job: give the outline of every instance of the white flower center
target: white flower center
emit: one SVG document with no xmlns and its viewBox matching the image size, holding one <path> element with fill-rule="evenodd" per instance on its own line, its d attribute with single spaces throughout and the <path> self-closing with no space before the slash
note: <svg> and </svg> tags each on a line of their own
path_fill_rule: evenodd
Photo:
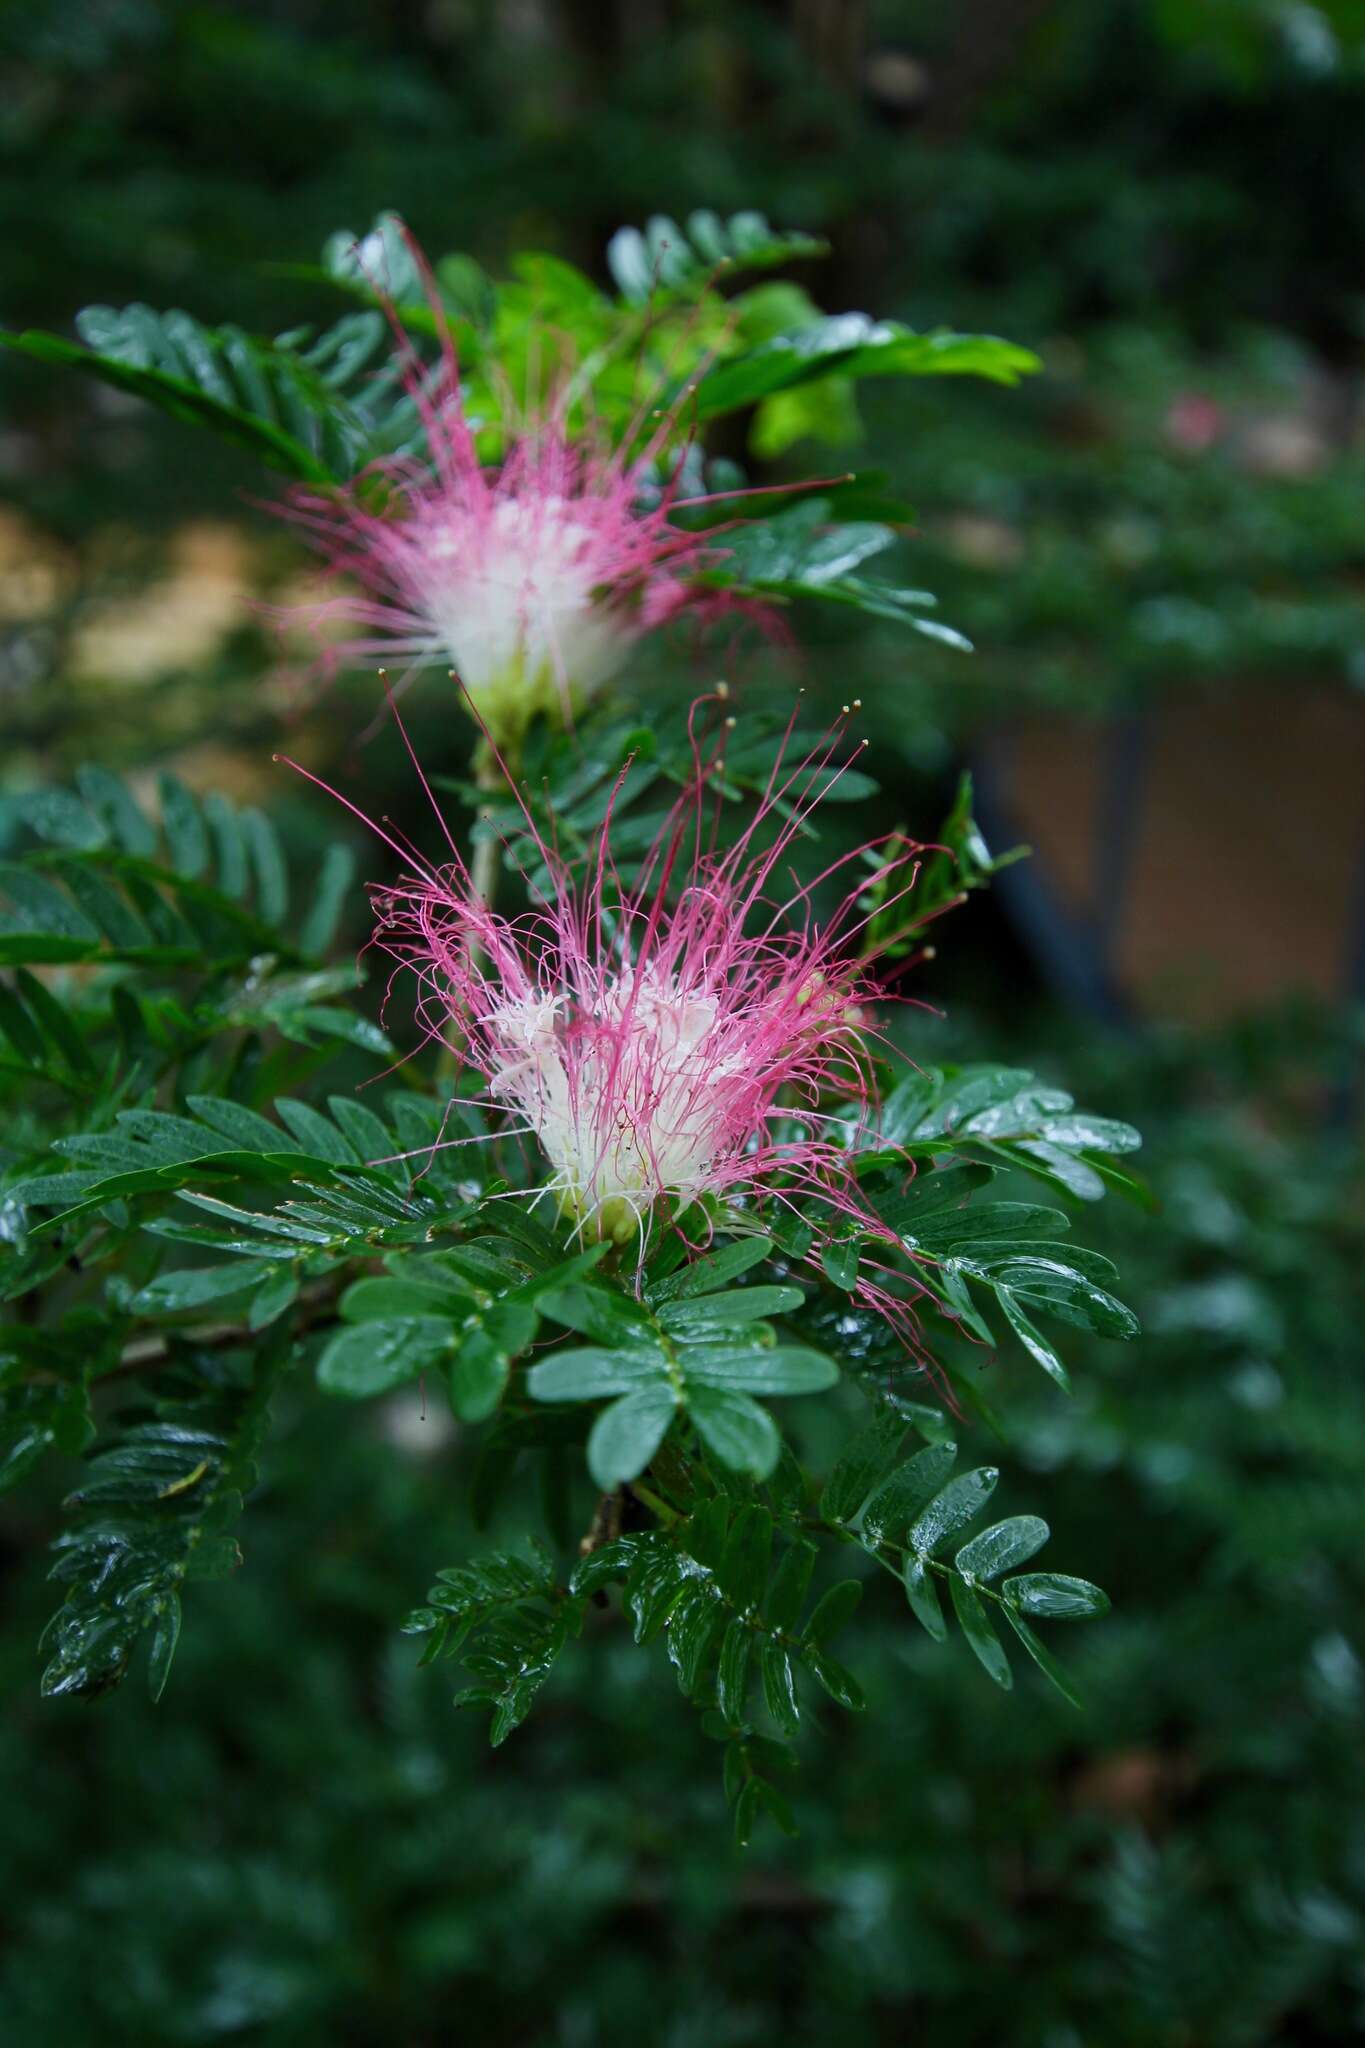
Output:
<svg viewBox="0 0 1365 2048">
<path fill-rule="evenodd" d="M 665 1191 L 689 1200 L 703 1191 L 718 1160 L 742 1140 L 728 1113 L 745 1062 L 724 1047 L 715 996 L 684 991 L 629 973 L 607 981 L 592 1012 L 571 1012 L 565 996 L 533 997 L 501 1006 L 488 1020 L 503 1052 L 503 1063 L 491 1077 L 491 1092 L 521 1109 L 541 1141 L 565 1205 L 609 1235 L 632 1236 L 655 1199 Z"/>
<path fill-rule="evenodd" d="M 526 699 L 526 715 L 572 696 L 589 696 L 620 667 L 635 636 L 621 618 L 592 596 L 604 578 L 597 537 L 562 497 L 506 498 L 495 503 L 485 526 L 457 518 L 427 537 L 418 576 L 419 598 L 461 681 L 483 711 L 484 701 L 506 691 Z"/>
</svg>

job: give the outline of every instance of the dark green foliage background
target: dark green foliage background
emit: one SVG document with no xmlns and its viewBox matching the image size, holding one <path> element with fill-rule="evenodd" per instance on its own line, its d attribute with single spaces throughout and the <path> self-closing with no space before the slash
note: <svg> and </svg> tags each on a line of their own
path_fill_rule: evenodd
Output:
<svg viewBox="0 0 1365 2048">
<path fill-rule="evenodd" d="M 1145 1129 L 1157 1218 L 1107 1201 L 1086 1236 L 1116 1258 L 1147 1334 L 1137 1346 L 1072 1345 L 1073 1404 L 1018 1364 L 984 1379 L 1016 1433 L 1002 1512 L 1047 1500 L 1055 1561 L 1107 1586 L 1115 1612 L 1061 1645 L 1088 1702 L 1080 1717 L 1024 1671 L 1013 1697 L 991 1688 L 958 1639 L 944 1652 L 913 1629 L 891 1583 L 872 1585 L 840 1652 L 868 1689 L 867 1715 L 823 1714 L 799 1807 L 802 1837 L 733 1854 L 717 1770 L 658 1648 L 641 1657 L 613 1612 L 567 1653 L 528 1725 L 490 1754 L 481 1717 L 454 1714 L 449 1666 L 421 1672 L 393 1620 L 470 1540 L 463 1458 L 388 1440 L 382 1418 L 286 1393 L 239 1574 L 199 1588 L 162 1704 L 131 1684 L 104 1706 L 38 1701 L 34 1641 L 52 1603 L 34 1572 L 74 1466 L 6 1503 L 0 1519 L 0 2029 L 7 2043 L 429 2043 L 874 2043 L 998 2039 L 1023 2048 L 1197 2048 L 1352 2039 L 1365 2015 L 1365 1821 L 1362 1816 L 1365 1411 L 1358 1331 L 1365 1209 L 1349 1131 L 1326 1105 L 1359 1056 L 1358 1035 L 1296 1013 L 1203 1044 L 1172 1028 L 1111 1046 L 1045 1008 L 994 910 L 974 907 L 943 951 L 949 1025 L 917 1024 L 924 1056 L 1018 1058 Z M 80 303 L 141 297 L 265 330 L 297 315 L 302 286 L 255 264 L 296 262 L 341 223 L 393 204 L 436 246 L 468 247 L 495 267 L 512 242 L 538 242 L 587 265 L 621 219 L 751 205 L 832 236 L 831 300 L 1038 341 L 1078 337 L 1085 366 L 1020 391 L 874 392 L 867 455 L 923 508 L 972 502 L 1047 539 L 1004 580 L 920 548 L 915 572 L 984 648 L 964 695 L 959 658 L 827 627 L 815 678 L 914 672 L 907 802 L 932 807 L 961 726 L 988 715 L 1000 687 L 1075 702 L 1296 662 L 1339 683 L 1351 678 L 1361 458 L 1249 495 L 1232 469 L 1190 472 L 1151 438 L 1173 378 L 1273 397 L 1304 355 L 1340 370 L 1358 349 L 1360 189 L 1346 144 L 1365 112 L 1365 80 L 1347 9 L 1139 4 L 1044 7 L 964 73 L 955 9 L 889 3 L 871 10 L 879 43 L 920 52 L 954 90 L 909 118 L 810 60 L 779 7 L 662 7 L 659 34 L 632 36 L 609 9 L 550 7 L 551 40 L 525 45 L 501 9 L 104 4 L 9 10 L 0 25 L 10 79 L 0 171 L 5 323 L 63 326 Z M 70 539 L 134 505 L 147 531 L 216 507 L 255 471 L 167 423 L 110 422 L 78 387 L 24 365 L 5 384 L 42 457 L 7 488 Z M 1137 510 L 1153 538 L 1136 562 L 1105 552 L 1102 512 Z M 49 704 L 23 730 L 58 761 L 92 748 Z M 1339 43 L 1325 70 L 1295 43 L 1310 12 Z M 245 633 L 217 684 L 245 691 L 260 646 Z M 92 736 L 123 757 L 136 733 Z"/>
</svg>

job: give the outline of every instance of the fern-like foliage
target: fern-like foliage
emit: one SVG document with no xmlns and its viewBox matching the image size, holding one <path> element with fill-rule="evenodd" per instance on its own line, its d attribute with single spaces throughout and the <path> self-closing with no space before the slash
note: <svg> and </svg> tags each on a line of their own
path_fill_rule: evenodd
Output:
<svg viewBox="0 0 1365 2048">
<path fill-rule="evenodd" d="M 272 469 L 293 478 L 323 484 L 347 479 L 376 458 L 411 451 L 420 441 L 420 416 L 389 355 L 385 320 L 375 309 L 347 315 L 319 335 L 301 328 L 272 339 L 254 337 L 232 326 L 208 327 L 180 309 L 161 313 L 141 303 L 121 308 L 89 306 L 76 319 L 81 344 L 38 331 L 0 335 L 0 345 L 32 358 L 82 371 L 188 424 L 206 427 L 255 454 Z"/>
<path fill-rule="evenodd" d="M 768 269 L 827 254 L 829 244 L 802 231 L 775 231 L 761 213 L 746 210 L 725 220 L 710 210 L 696 210 L 682 226 L 665 215 L 653 216 L 642 231 L 632 227 L 619 228 L 607 246 L 607 264 L 624 301 L 639 306 L 661 296 L 697 297 L 720 277 L 741 270 Z"/>
<path fill-rule="evenodd" d="M 122 1679 L 139 1636 L 152 1631 L 147 1679 L 154 1698 L 164 1689 L 181 1629 L 181 1586 L 190 1581 L 227 1576 L 241 1561 L 233 1529 L 255 1480 L 254 1461 L 266 1428 L 269 1397 L 288 1350 L 274 1340 L 248 1350 L 170 1357 L 170 1366 L 149 1391 L 149 1402 L 118 1422 L 90 1460 L 83 1482 L 66 1503 L 74 1522 L 56 1541 L 53 1577 L 68 1590 L 50 1625 L 43 1691 L 50 1695 L 97 1695 Z"/>
<path fill-rule="evenodd" d="M 19 799 L 14 809 L 41 845 L 21 858 L 0 863 L 0 965 L 66 963 L 196 967 L 210 960 L 221 967 L 239 966 L 261 952 L 274 952 L 292 963 L 316 958 L 328 948 L 355 867 L 348 849 L 338 844 L 327 851 L 298 935 L 285 937 L 290 891 L 286 862 L 276 831 L 263 810 L 238 808 L 219 794 L 200 801 L 173 775 L 159 778 L 159 819 L 153 823 L 122 779 L 92 764 L 77 771 L 77 791 L 43 790 Z"/>
<path fill-rule="evenodd" d="M 745 1844 L 763 1811 L 790 1831 L 792 1814 L 778 1783 L 795 1765 L 787 1746 L 800 1730 L 804 1711 L 798 1675 L 843 1710 L 862 1710 L 863 1689 L 828 1646 L 859 1606 L 863 1587 L 857 1577 L 838 1579 L 810 1599 L 818 1548 L 805 1531 L 813 1526 L 844 1535 L 876 1562 L 903 1577 L 910 1608 L 936 1641 L 947 1635 L 934 1584 L 946 1582 L 965 1641 L 998 1685 L 1011 1685 L 1010 1666 L 989 1614 L 1004 1617 L 1035 1663 L 1069 1700 L 1076 1697 L 1029 1618 L 1078 1618 L 1104 1613 L 1106 1597 L 1087 1581 L 1056 1573 L 1011 1573 L 997 1591 L 991 1583 L 1040 1550 L 1050 1532 L 1036 1516 L 1015 1516 L 981 1531 L 946 1560 L 940 1554 L 983 1510 L 997 1477 L 989 1468 L 950 1478 L 956 1447 L 941 1440 L 900 1461 L 907 1421 L 887 1405 L 830 1475 L 817 1518 L 809 1516 L 799 1469 L 789 1458 L 757 1500 L 709 1490 L 700 1470 L 678 1460 L 667 1475 L 672 1488 L 699 1482 L 685 1512 L 649 1490 L 640 1496 L 664 1514 L 661 1526 L 591 1547 L 561 1585 L 547 1553 L 526 1559 L 500 1554 L 440 1573 L 425 1605 L 409 1614 L 405 1630 L 429 1638 L 423 1661 L 459 1654 L 477 1683 L 458 1694 L 457 1704 L 492 1709 L 491 1741 L 498 1745 L 524 1720 L 564 1647 L 578 1636 L 607 1586 L 617 1585 L 637 1644 L 663 1639 L 680 1688 L 700 1711 L 706 1732 L 725 1744 L 724 1777 L 738 1843 Z"/>
</svg>

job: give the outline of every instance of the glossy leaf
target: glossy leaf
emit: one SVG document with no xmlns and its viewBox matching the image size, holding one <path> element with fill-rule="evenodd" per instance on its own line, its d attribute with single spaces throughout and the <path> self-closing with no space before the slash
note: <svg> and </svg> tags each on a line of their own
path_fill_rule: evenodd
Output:
<svg viewBox="0 0 1365 2048">
<path fill-rule="evenodd" d="M 907 1540 L 913 1550 L 922 1555 L 929 1555 L 979 1513 L 994 1490 L 999 1476 L 998 1469 L 987 1467 L 965 1473 L 952 1480 L 933 1499 L 910 1527 Z"/>
<path fill-rule="evenodd" d="M 184 1269 L 162 1275 L 138 1291 L 131 1303 L 134 1312 L 151 1316 L 172 1316 L 190 1314 L 249 1294 L 272 1276 L 271 1267 L 261 1260 L 240 1259 L 209 1267 Z"/>
<path fill-rule="evenodd" d="M 794 1734 L 799 1730 L 800 1713 L 792 1661 L 788 1651 L 780 1644 L 770 1639 L 764 1639 L 759 1655 L 764 1701 L 768 1711 L 785 1733 Z"/>
<path fill-rule="evenodd" d="M 667 1384 L 667 1364 L 662 1354 L 653 1350 L 618 1349 L 589 1346 L 562 1349 L 533 1366 L 527 1376 L 527 1390 L 533 1399 L 544 1402 L 592 1400 L 631 1392 L 652 1383 Z"/>
<path fill-rule="evenodd" d="M 821 1250 L 821 1261 L 823 1270 L 833 1286 L 846 1293 L 852 1293 L 857 1283 L 860 1240 L 846 1239 L 826 1244 Z"/>
<path fill-rule="evenodd" d="M 946 1641 L 948 1632 L 934 1580 L 926 1565 L 912 1554 L 905 1559 L 904 1582 L 908 1601 L 912 1611 L 925 1629 L 938 1642 Z"/>
<path fill-rule="evenodd" d="M 1006 1690 L 1012 1686 L 1012 1675 L 1007 1657 L 992 1627 L 981 1598 L 967 1581 L 954 1574 L 950 1580 L 951 1597 L 957 1617 L 969 1645 L 990 1676 Z"/>
<path fill-rule="evenodd" d="M 701 1335 L 730 1326 L 790 1313 L 802 1305 L 804 1294 L 799 1287 L 771 1285 L 751 1287 L 667 1302 L 659 1309 L 660 1324 L 671 1334 L 685 1341 L 704 1341 Z"/>
<path fill-rule="evenodd" d="M 654 1345 L 654 1333 L 647 1311 L 626 1296 L 599 1284 L 571 1284 L 549 1289 L 542 1297 L 541 1308 L 546 1315 L 600 1344 L 645 1347 Z"/>
<path fill-rule="evenodd" d="M 1041 1572 L 1011 1578 L 1005 1581 L 1002 1590 L 1006 1601 L 1020 1613 L 1037 1618 L 1062 1619 L 1088 1618 L 1104 1614 L 1110 1607 L 1109 1598 L 1100 1588 L 1083 1579 L 1064 1574 Z"/>
<path fill-rule="evenodd" d="M 297 1270 L 290 1266 L 276 1266 L 268 1278 L 263 1281 L 252 1297 L 247 1316 L 248 1327 L 253 1331 L 265 1329 L 287 1311 L 298 1298 L 300 1282 Z"/>
<path fill-rule="evenodd" d="M 772 394 L 835 371 L 844 376 L 973 374 L 1007 385 L 1040 366 L 1032 352 L 991 336 L 956 335 L 943 330 L 921 334 L 895 321 L 877 321 L 860 312 L 830 316 L 795 333 L 777 336 L 746 354 L 721 361 L 699 382 L 695 400 L 699 418 L 715 418 Z"/>
<path fill-rule="evenodd" d="M 408 1317 L 445 1316 L 455 1321 L 472 1311 L 473 1303 L 449 1274 L 441 1272 L 432 1260 L 405 1260 L 401 1277 L 367 1277 L 353 1283 L 342 1295 L 339 1308 L 346 1321 L 359 1323 Z"/>
<path fill-rule="evenodd" d="M 1029 1354 L 1065 1392 L 1071 1393 L 1070 1377 L 1055 1349 L 1036 1327 L 1007 1285 L 998 1284 L 995 1291 L 1001 1308 L 1012 1328 Z"/>
<path fill-rule="evenodd" d="M 869 1495 L 893 1468 L 907 1428 L 902 1418 L 889 1408 L 883 1408 L 859 1433 L 835 1465 L 825 1486 L 821 1502 L 821 1513 L 830 1522 L 845 1523 L 854 1520 Z"/>
<path fill-rule="evenodd" d="M 495 1304 L 463 1331 L 456 1354 L 447 1368 L 452 1407 L 461 1420 L 472 1423 L 485 1420 L 497 1408 L 507 1383 L 512 1359 L 528 1346 L 536 1331 L 537 1319 L 534 1309 L 518 1304 Z"/>
<path fill-rule="evenodd" d="M 679 1354 L 678 1365 L 695 1406 L 695 1394 L 712 1387 L 751 1395 L 791 1396 L 821 1391 L 835 1384 L 839 1377 L 837 1365 L 825 1355 L 805 1347 L 782 1345 L 749 1351 L 732 1350 L 720 1343 L 688 1347 Z"/>
<path fill-rule="evenodd" d="M 865 1699 L 859 1682 L 835 1659 L 822 1649 L 807 1644 L 803 1652 L 803 1662 L 828 1694 L 839 1705 L 851 1711 L 861 1711 L 865 1705 Z"/>
<path fill-rule="evenodd" d="M 805 1602 L 818 1552 L 816 1546 L 799 1536 L 784 1550 L 766 1598 L 764 1616 L 769 1627 L 786 1633 L 795 1628 Z"/>
<path fill-rule="evenodd" d="M 772 1239 L 762 1234 L 737 1239 L 682 1267 L 659 1283 L 653 1290 L 653 1298 L 660 1302 L 715 1293 L 768 1256 L 772 1250 Z"/>
<path fill-rule="evenodd" d="M 951 1441 L 926 1447 L 896 1469 L 882 1484 L 867 1503 L 862 1516 L 862 1540 L 874 1550 L 885 1540 L 903 1535 L 907 1527 L 944 1484 L 956 1461 L 958 1447 Z"/>
<path fill-rule="evenodd" d="M 97 1696 L 121 1681 L 138 1638 L 149 1629 L 154 1636 L 148 1676 L 154 1693 L 164 1686 L 180 1629 L 179 1599 L 186 1582 L 225 1576 L 241 1561 L 234 1533 L 244 1499 L 255 1483 L 255 1462 L 287 1346 L 269 1337 L 255 1345 L 243 1369 L 229 1377 L 189 1355 L 181 1365 L 173 1412 L 148 1416 L 145 1408 L 115 1426 L 86 1466 L 84 1481 L 65 1503 L 74 1520 L 58 1540 L 52 1576 L 65 1588 L 65 1598 L 45 1633 L 50 1653 L 41 1681 L 45 1697 Z"/>
<path fill-rule="evenodd" d="M 1139 1321 L 1125 1305 L 1061 1259 L 1009 1259 L 992 1266 L 992 1281 L 1014 1299 L 1101 1336 L 1131 1339 L 1139 1333 Z"/>
<path fill-rule="evenodd" d="M 1050 1532 L 1048 1526 L 1041 1518 L 1031 1515 L 1018 1515 L 991 1526 L 974 1537 L 957 1552 L 954 1562 L 957 1570 L 979 1580 L 989 1581 L 1033 1555 L 1047 1543 Z"/>
<path fill-rule="evenodd" d="M 1082 1702 L 1060 1665 L 1019 1611 L 1008 1602 L 1003 1602 L 1002 1612 L 1030 1657 L 1051 1683 L 1072 1706 L 1081 1708 Z"/>
<path fill-rule="evenodd" d="M 722 1641 L 717 1665 L 717 1695 L 719 1711 L 732 1726 L 743 1719 L 747 1695 L 751 1652 L 754 1641 L 753 1632 L 744 1621 L 737 1617 L 729 1622 Z"/>
</svg>

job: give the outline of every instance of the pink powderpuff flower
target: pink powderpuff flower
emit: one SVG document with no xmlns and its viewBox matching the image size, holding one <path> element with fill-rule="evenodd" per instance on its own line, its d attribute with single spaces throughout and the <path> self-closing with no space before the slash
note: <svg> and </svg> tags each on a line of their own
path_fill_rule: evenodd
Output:
<svg viewBox="0 0 1365 2048">
<path fill-rule="evenodd" d="M 891 902 L 911 893 L 922 848 L 896 835 L 844 855 L 808 884 L 784 881 L 792 840 L 840 773 L 841 719 L 814 754 L 792 768 L 781 750 L 756 815 L 734 845 L 717 849 L 710 790 L 723 761 L 725 735 L 704 761 L 695 732 L 700 699 L 692 718 L 694 772 L 631 882 L 624 882 L 612 854 L 610 809 L 583 874 L 575 876 L 525 814 L 553 887 L 526 912 L 506 917 L 483 902 L 453 841 L 450 862 L 373 890 L 377 945 L 399 964 L 417 978 L 416 1014 L 426 1036 L 454 1049 L 517 1131 L 535 1135 L 549 1170 L 543 1189 L 586 1237 L 637 1243 L 643 1260 L 656 1208 L 677 1217 L 702 1204 L 702 1230 L 760 1228 L 765 1213 L 804 1210 L 817 1231 L 810 1258 L 850 1225 L 886 1246 L 897 1242 L 863 1199 L 854 1168 L 859 1138 L 872 1127 L 876 1080 L 868 1044 L 876 1038 L 872 1005 L 884 997 L 852 942 L 867 920 L 863 899 L 872 883 L 893 876 Z M 908 1275 L 864 1254 L 857 1292 L 912 1341 L 905 1291 L 920 1292 Z M 863 877 L 818 919 L 813 895 L 855 864 Z M 383 833 L 407 861 L 412 851 Z"/>
<path fill-rule="evenodd" d="M 688 531 L 672 521 L 680 499 L 681 459 L 660 490 L 656 472 L 680 428 L 676 414 L 662 411 L 647 437 L 640 430 L 649 407 L 616 448 L 599 434 L 571 435 L 563 391 L 519 425 L 497 465 L 482 462 L 463 403 L 458 360 L 440 298 L 410 237 L 409 248 L 427 284 L 442 354 L 434 372 L 422 363 L 393 308 L 389 307 L 404 385 L 420 412 L 430 460 L 380 460 L 335 492 L 300 487 L 282 508 L 355 591 L 295 611 L 327 638 L 325 666 L 375 659 L 401 661 L 409 671 L 435 662 L 452 670 L 495 745 L 513 753 L 532 718 L 541 711 L 569 720 L 619 671 L 640 638 L 688 609 L 766 617 L 761 608 L 696 582 L 697 572 L 724 555 L 710 534 Z M 356 630 L 339 639 L 337 624 Z"/>
</svg>

